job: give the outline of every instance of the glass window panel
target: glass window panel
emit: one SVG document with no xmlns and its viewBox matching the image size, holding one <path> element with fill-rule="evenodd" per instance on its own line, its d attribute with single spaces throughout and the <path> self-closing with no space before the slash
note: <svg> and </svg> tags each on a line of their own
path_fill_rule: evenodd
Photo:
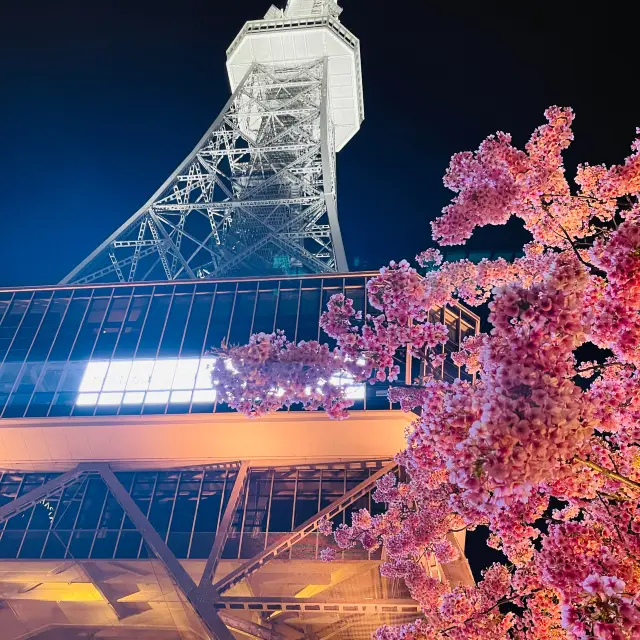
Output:
<svg viewBox="0 0 640 640">
<path fill-rule="evenodd" d="M 5 531 L 10 530 L 20 530 L 24 531 L 29 520 L 32 508 L 24 511 L 18 514 L 13 516 L 6 521 L 5 527 Z M 25 491 L 21 491 L 19 495 L 24 495 Z"/>
<path fill-rule="evenodd" d="M 184 390 L 182 391 L 174 391 L 171 393 L 170 400 L 171 403 L 189 403 L 191 400 L 192 392 L 189 390 Z"/>
<path fill-rule="evenodd" d="M 116 551 L 115 556 L 117 558 L 130 559 L 137 558 L 140 545 L 142 539 L 140 534 L 136 531 L 124 531 L 121 535 Z"/>
<path fill-rule="evenodd" d="M 5 313 L 8 309 L 10 305 L 10 300 L 8 297 L 4 299 L 0 299 L 0 326 L 1 324 Z M 12 294 L 2 293 L 1 292 L 0 297 L 4 296 L 9 296 Z"/>
<path fill-rule="evenodd" d="M 213 294 L 208 293 L 196 295 L 194 300 L 188 320 L 181 352 L 182 355 L 199 355 L 203 352 L 205 336 L 213 301 Z"/>
<path fill-rule="evenodd" d="M 215 535 L 214 533 L 194 533 L 192 537 L 190 553 L 189 554 L 189 558 L 194 559 L 207 559 L 210 553 Z"/>
<path fill-rule="evenodd" d="M 247 343 L 250 335 L 256 298 L 256 291 L 249 292 L 239 292 L 237 295 L 231 323 L 231 328 L 229 336 L 229 344 L 235 344 L 242 345 Z"/>
<path fill-rule="evenodd" d="M 154 528 L 164 536 L 168 529 L 172 510 L 179 478 L 179 472 L 172 472 L 160 472 L 158 475 L 158 480 L 149 516 L 149 519 Z"/>
<path fill-rule="evenodd" d="M 65 366 L 65 362 L 50 362 L 45 365 L 44 371 L 37 384 L 36 391 L 39 392 L 52 392 L 56 391 L 60 382 Z"/>
<path fill-rule="evenodd" d="M 276 328 L 284 331 L 287 337 L 291 340 L 295 340 L 295 333 L 297 321 L 298 305 L 299 295 L 300 291 L 297 288 L 293 290 L 288 289 L 280 291 L 276 321 Z M 294 283 L 287 283 L 287 287 L 291 287 Z"/>
<path fill-rule="evenodd" d="M 175 555 L 178 558 L 186 558 L 188 550 L 190 537 L 189 533 L 169 533 L 168 544 L 170 549 Z"/>
<path fill-rule="evenodd" d="M 24 533 L 23 531 L 5 531 L 0 539 L 0 558 L 15 559 L 17 556 L 18 550 L 21 544 Z"/>
<path fill-rule="evenodd" d="M 176 356 L 180 353 L 180 349 L 185 331 L 188 315 L 192 299 L 192 295 L 175 295 L 172 303 L 159 352 L 161 356 Z"/>
<path fill-rule="evenodd" d="M 135 360 L 132 365 L 126 387 L 126 390 L 141 391 L 148 389 L 155 362 L 152 360 Z"/>
<path fill-rule="evenodd" d="M 195 380 L 200 364 L 200 360 L 195 358 L 182 359 L 178 360 L 171 389 L 187 389 L 192 390 L 195 386 Z"/>
<path fill-rule="evenodd" d="M 48 535 L 42 557 L 45 559 L 64 559 L 66 547 L 69 541 L 70 535 L 69 531 L 55 531 L 48 534 Z"/>
<path fill-rule="evenodd" d="M 111 361 L 107 374 L 104 380 L 103 389 L 105 391 L 120 391 L 125 389 L 129 374 L 133 363 L 129 360 L 122 361 Z"/>
<path fill-rule="evenodd" d="M 49 356 L 50 360 L 55 360 L 62 361 L 68 359 L 72 347 L 78 330 L 88 306 L 88 299 L 73 299 L 70 304 L 67 311 Z"/>
<path fill-rule="evenodd" d="M 35 505 L 29 528 L 32 530 L 45 530 L 49 529 L 54 517 L 55 512 L 58 502 L 58 498 L 45 498 Z"/>
<path fill-rule="evenodd" d="M 214 358 L 206 357 L 201 359 L 196 381 L 196 389 L 212 389 L 211 372 L 211 368 L 215 360 Z"/>
<path fill-rule="evenodd" d="M 320 471 L 300 471 L 298 475 L 298 484 L 296 494 L 295 511 L 294 526 L 297 527 L 308 519 L 315 515 L 318 511 L 320 492 Z"/>
<path fill-rule="evenodd" d="M 201 496 L 195 523 L 195 531 L 200 532 L 216 532 L 218 521 L 220 517 L 220 510 L 223 493 L 225 489 L 225 471 L 206 471 L 202 489 Z"/>
<path fill-rule="evenodd" d="M 79 529 L 95 529 L 99 521 L 101 512 L 107 492 L 107 488 L 101 478 L 90 478 L 88 482 L 87 489 L 82 506 L 76 527 Z"/>
<path fill-rule="evenodd" d="M 18 381 L 16 389 L 18 393 L 26 393 L 31 394 L 35 389 L 38 381 L 44 369 L 44 364 L 40 362 L 35 363 L 28 363 L 24 365 Z"/>
<path fill-rule="evenodd" d="M 27 312 L 24 316 L 8 353 L 6 357 L 6 361 L 21 361 L 25 359 L 27 354 L 30 349 L 37 331 L 43 319 L 49 304 L 49 300 L 33 300 Z"/>
<path fill-rule="evenodd" d="M 171 297 L 166 295 L 155 295 L 152 299 L 145 325 L 141 336 L 137 351 L 137 357 L 155 357 L 157 353 L 171 299 Z"/>
<path fill-rule="evenodd" d="M 26 533 L 19 556 L 20 559 L 39 559 L 42 552 L 47 535 L 46 531 L 30 531 Z"/>
<path fill-rule="evenodd" d="M 91 553 L 91 558 L 100 559 L 112 558 L 117 540 L 118 536 L 118 532 L 114 531 L 99 530 L 97 531 L 93 545 L 93 549 Z"/>
<path fill-rule="evenodd" d="M 130 302 L 130 298 L 114 298 L 111 302 L 106 318 L 103 324 L 94 350 L 93 357 L 111 357 L 119 335 L 125 320 L 125 316 Z"/>
<path fill-rule="evenodd" d="M 274 328 L 277 294 L 277 288 L 270 290 L 259 290 L 258 297 L 256 308 L 252 333 L 258 333 L 262 332 L 267 333 L 272 333 Z"/>
<path fill-rule="evenodd" d="M 53 340 L 59 328 L 66 310 L 70 301 L 67 299 L 54 299 L 51 303 L 35 338 L 27 360 L 45 360 L 52 346 Z"/>
<path fill-rule="evenodd" d="M 59 385 L 59 391 L 76 393 L 79 389 L 85 370 L 86 366 L 85 362 L 68 362 Z"/>
<path fill-rule="evenodd" d="M 83 376 L 78 389 L 81 392 L 92 392 L 101 391 L 105 377 L 109 368 L 109 362 L 104 361 L 102 362 L 88 362 L 85 367 Z"/>
<path fill-rule="evenodd" d="M 283 478 L 279 471 L 274 482 L 273 497 L 271 505 L 271 511 L 269 527 L 270 532 L 287 532 L 291 530 L 294 503 L 295 477 L 288 479 Z"/>
<path fill-rule="evenodd" d="M 102 324 L 105 317 L 109 301 L 107 298 L 99 298 L 92 301 L 86 316 L 79 330 L 77 339 L 71 354 L 71 359 L 76 360 L 86 359 L 91 355 L 97 338 L 100 333 Z"/>
<path fill-rule="evenodd" d="M 219 347 L 223 341 L 226 341 L 229 329 L 229 325 L 232 309 L 234 296 L 234 292 L 226 292 L 222 293 L 218 292 L 215 298 L 213 310 L 204 347 L 205 350 Z"/>
<path fill-rule="evenodd" d="M 266 531 L 268 507 L 271 485 L 272 471 L 265 471 L 253 470 L 250 472 L 249 493 L 246 503 L 244 529 L 244 533 L 254 533 Z M 243 552 L 245 551 L 243 543 Z"/>
<path fill-rule="evenodd" d="M 306 290 L 301 291 L 300 311 L 297 337 L 297 341 L 304 340 L 306 341 L 318 339 L 319 329 L 320 301 L 320 289 Z"/>
<path fill-rule="evenodd" d="M 170 391 L 150 391 L 146 393 L 145 400 L 145 404 L 166 404 L 169 400 Z"/>
<path fill-rule="evenodd" d="M 80 406 L 95 406 L 98 401 L 99 393 L 79 393 L 77 399 L 76 404 Z"/>
<path fill-rule="evenodd" d="M 111 493 L 108 493 L 107 499 L 100 523 L 99 525 L 100 529 L 120 529 L 124 515 L 124 511 L 115 498 Z"/>
<path fill-rule="evenodd" d="M 67 556 L 74 559 L 85 559 L 89 557 L 89 553 L 95 533 L 92 531 L 75 531 L 72 535 Z"/>
<path fill-rule="evenodd" d="M 65 490 L 56 510 L 53 526 L 57 529 L 72 529 L 79 509 L 84 490 L 83 481 L 78 481 Z"/>
<path fill-rule="evenodd" d="M 98 405 L 104 406 L 111 405 L 117 405 L 121 403 L 123 398 L 123 392 L 102 392 L 98 400 Z"/>
<path fill-rule="evenodd" d="M 212 389 L 207 390 L 195 390 L 193 393 L 193 403 L 211 403 L 215 402 L 216 396 L 216 391 Z"/>
<path fill-rule="evenodd" d="M 119 336 L 115 351 L 115 357 L 132 357 L 135 352 L 150 302 L 150 296 L 136 296 L 132 301 L 128 311 L 126 320 Z"/>
<path fill-rule="evenodd" d="M 144 392 L 139 392 L 126 392 L 123 399 L 123 404 L 134 405 L 143 403 L 145 394 Z"/>
<path fill-rule="evenodd" d="M 30 394 L 14 393 L 9 397 L 1 417 L 6 418 L 12 418 L 21 417 L 24 415 L 31 396 Z"/>
<path fill-rule="evenodd" d="M 150 390 L 162 390 L 171 389 L 177 363 L 177 359 L 164 359 L 156 361 L 152 376 L 151 377 L 149 387 Z"/>
<path fill-rule="evenodd" d="M 11 343 L 26 312 L 29 305 L 29 300 L 14 300 L 9 309 L 6 313 L 0 326 L 0 360 L 2 360 L 7 352 Z"/>
<path fill-rule="evenodd" d="M 175 503 L 174 512 L 171 525 L 171 532 L 190 532 L 193 524 L 199 487 L 197 488 L 184 487 L 181 483 L 177 499 Z"/>
<path fill-rule="evenodd" d="M 0 393 L 9 393 L 11 392 L 20 373 L 22 368 L 22 363 L 16 363 L 6 364 L 6 363 L 0 366 Z"/>
</svg>

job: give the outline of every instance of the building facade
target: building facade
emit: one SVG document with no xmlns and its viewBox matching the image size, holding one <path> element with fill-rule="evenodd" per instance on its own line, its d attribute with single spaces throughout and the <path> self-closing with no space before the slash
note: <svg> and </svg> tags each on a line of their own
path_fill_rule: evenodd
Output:
<svg viewBox="0 0 640 640">
<path fill-rule="evenodd" d="M 0 614 L 2 640 L 90 638 L 366 638 L 380 624 L 414 620 L 420 611 L 401 583 L 380 577 L 381 551 L 346 550 L 332 564 L 319 561 L 319 551 L 335 543 L 317 533 L 317 522 L 325 514 L 336 523 L 350 522 L 350 514 L 359 508 L 380 509 L 370 495 L 377 477 L 398 470 L 391 459 L 402 446 L 410 417 L 388 403 L 385 385 L 355 385 L 345 380 L 355 405 L 348 422 L 329 421 L 322 412 L 281 411 L 260 420 L 248 420 L 217 401 L 208 373 L 209 349 L 222 343 L 243 344 L 251 333 L 283 328 L 291 339 L 321 339 L 319 316 L 331 294 L 344 293 L 355 301 L 355 308 L 367 311 L 365 288 L 372 272 L 294 277 L 41 287 L 0 291 Z M 478 318 L 463 308 L 433 310 L 451 329 L 445 352 L 456 352 L 462 338 L 477 332 Z M 444 568 L 431 561 L 424 567 L 434 575 L 458 582 L 471 580 L 465 560 Z M 438 375 L 452 380 L 461 373 L 448 357 Z M 404 369 L 409 380 L 417 371 Z"/>
</svg>

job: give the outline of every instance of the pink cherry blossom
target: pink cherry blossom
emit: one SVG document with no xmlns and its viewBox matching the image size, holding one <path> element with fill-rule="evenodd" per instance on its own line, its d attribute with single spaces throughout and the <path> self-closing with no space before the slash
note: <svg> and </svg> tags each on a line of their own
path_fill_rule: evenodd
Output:
<svg viewBox="0 0 640 640">
<path fill-rule="evenodd" d="M 421 606 L 423 616 L 407 625 L 381 627 L 374 636 L 379 640 L 634 640 L 640 635 L 640 139 L 633 142 L 631 155 L 618 166 L 579 166 L 574 186 L 566 178 L 562 154 L 572 140 L 573 111 L 552 106 L 524 149 L 515 148 L 509 135 L 500 132 L 483 141 L 477 151 L 455 154 L 443 181 L 456 195 L 432 226 L 434 239 L 442 245 L 463 244 L 479 226 L 506 224 L 516 216 L 533 237 L 517 259 L 444 262 L 438 249 L 430 248 L 415 257 L 424 274 L 405 261 L 393 262 L 367 283 L 368 315 L 356 313 L 353 302 L 342 294 L 331 297 L 320 324 L 336 344 L 335 350 L 316 342 L 290 343 L 282 333 L 253 335 L 248 345 L 220 349 L 211 375 L 221 399 L 246 415 L 257 416 L 297 403 L 310 410 L 324 408 L 332 418 L 346 418 L 351 404 L 344 387 L 330 382 L 338 375 L 352 381 L 390 382 L 389 399 L 416 415 L 397 460 L 403 475 L 388 474 L 379 480 L 372 498 L 385 506 L 379 516 L 360 509 L 334 530 L 329 520 L 320 521 L 319 533 L 333 536 L 338 549 L 383 547 L 382 576 L 404 580 L 411 595 Z M 434 578 L 428 570 L 435 560 L 444 568 L 459 557 L 452 533 L 480 527 L 489 530 L 488 545 L 503 552 L 509 563 L 491 565 L 477 585 L 456 585 Z M 451 357 L 448 327 L 433 321 L 443 307 L 462 304 L 482 307 L 487 319 L 483 333 L 467 337 Z M 409 384 L 398 383 L 406 351 L 424 364 L 423 373 Z M 472 374 L 467 381 L 444 381 L 440 374 L 445 357 Z M 332 548 L 321 555 L 329 561 L 337 554 Z"/>
</svg>

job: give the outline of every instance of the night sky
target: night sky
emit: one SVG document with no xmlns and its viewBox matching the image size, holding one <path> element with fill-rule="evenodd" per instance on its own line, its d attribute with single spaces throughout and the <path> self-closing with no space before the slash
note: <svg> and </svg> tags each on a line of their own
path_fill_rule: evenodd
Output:
<svg viewBox="0 0 640 640">
<path fill-rule="evenodd" d="M 4 0 L 0 10 L 0 286 L 57 282 L 146 200 L 194 146 L 229 97 L 224 51 L 246 20 L 262 18 L 270 0 L 136 0 L 103 2 Z M 620 14 L 620 3 L 609 3 L 611 14 L 600 6 L 592 13 L 588 3 L 509 2 L 504 5 L 488 2 L 344 0 L 342 22 L 361 39 L 366 118 L 361 131 L 338 156 L 339 214 L 349 261 L 373 269 L 392 258 L 410 257 L 431 244 L 429 222 L 449 200 L 441 179 L 452 152 L 476 148 L 482 138 L 498 129 L 512 132 L 518 145 L 524 143 L 549 104 L 570 105 L 577 111 L 576 142 L 567 157 L 570 168 L 580 161 L 617 163 L 627 154 L 636 126 L 640 126 L 640 109 L 632 97 L 637 79 L 638 48 L 626 31 L 634 16 Z M 517 246 L 523 236 L 516 226 L 479 233 L 472 246 L 499 249 Z"/>
</svg>

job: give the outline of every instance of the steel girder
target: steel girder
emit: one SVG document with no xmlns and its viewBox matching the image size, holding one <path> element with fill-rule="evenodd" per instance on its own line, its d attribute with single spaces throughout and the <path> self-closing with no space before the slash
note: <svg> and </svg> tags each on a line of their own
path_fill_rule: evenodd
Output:
<svg viewBox="0 0 640 640">
<path fill-rule="evenodd" d="M 271 614 L 278 612 L 317 613 L 337 613 L 379 615 L 386 614 L 406 614 L 419 615 L 422 611 L 420 605 L 412 600 L 368 600 L 360 602 L 356 601 L 324 600 L 289 597 L 223 597 L 216 599 L 215 606 L 218 611 L 241 611 L 241 610 Z"/>
<path fill-rule="evenodd" d="M 211 640 L 234 640 L 234 636 L 214 608 L 211 596 L 211 589 L 201 589 L 196 584 L 140 509 L 129 493 L 119 481 L 107 463 L 82 463 L 72 470 L 47 482 L 0 508 L 0 522 L 18 514 L 33 506 L 41 500 L 63 489 L 87 474 L 95 474 L 101 477 L 107 488 L 111 492 L 153 553 L 162 564 L 175 585 L 185 598 L 205 627 Z"/>
<path fill-rule="evenodd" d="M 334 127 L 330 120 L 326 58 L 288 67 L 254 64 L 209 130 L 196 147 L 149 201 L 61 281 L 66 284 L 113 281 L 128 282 L 147 280 L 279 274 L 283 273 L 348 271 L 337 217 L 335 166 Z"/>
<path fill-rule="evenodd" d="M 265 564 L 291 548 L 295 544 L 318 529 L 320 521 L 324 518 L 330 519 L 343 511 L 373 488 L 378 479 L 389 473 L 394 471 L 397 466 L 397 462 L 391 462 L 310 518 L 290 533 L 268 546 L 261 552 L 245 562 L 213 585 L 214 593 L 219 594 L 224 593 L 256 571 Z"/>
</svg>

